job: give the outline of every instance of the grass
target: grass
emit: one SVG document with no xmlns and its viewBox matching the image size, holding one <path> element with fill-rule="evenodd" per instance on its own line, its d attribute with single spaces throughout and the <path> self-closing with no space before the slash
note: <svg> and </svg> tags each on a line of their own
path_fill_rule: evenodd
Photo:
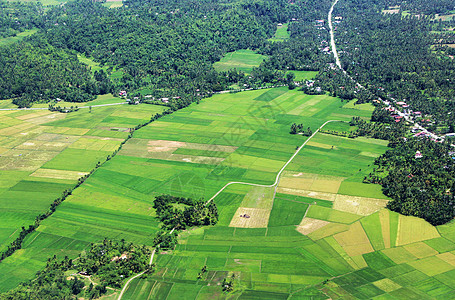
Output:
<svg viewBox="0 0 455 300">
<path fill-rule="evenodd" d="M 373 159 L 387 149 L 385 142 L 371 139 L 350 139 L 318 133 L 299 153 L 286 169 L 277 190 L 241 185 L 230 185 L 214 199 L 219 211 L 220 219 L 218 225 L 182 232 L 176 251 L 156 254 L 157 271 L 148 278 L 133 280 L 124 297 L 139 299 L 171 299 L 175 298 L 202 299 L 224 297 L 219 285 L 229 274 L 236 273 L 236 298 L 286 298 L 297 295 L 302 298 L 365 298 L 401 296 L 439 297 L 452 291 L 436 282 L 434 291 L 429 288 L 434 280 L 451 280 L 454 261 L 454 231 L 451 224 L 435 229 L 419 219 L 404 217 L 384 209 L 374 213 L 386 201 L 377 186 L 362 183 L 363 176 L 369 172 Z M 24 248 L 1 263 L 0 286 L 4 290 L 32 277 L 45 263 L 49 255 L 73 257 L 90 243 L 99 241 L 106 237 L 150 245 L 158 228 L 152 201 L 155 195 L 164 193 L 195 198 L 209 198 L 229 181 L 242 181 L 263 184 L 273 184 L 277 172 L 305 140 L 304 136 L 288 134 L 290 125 L 295 122 L 315 129 L 329 119 L 349 121 L 352 116 L 367 116 L 368 110 L 348 107 L 338 99 L 325 95 L 311 96 L 284 88 L 218 95 L 162 118 L 137 131 L 116 157 L 102 166 L 80 187 L 31 235 L 24 242 Z M 22 112 L 0 113 L 4 131 L 0 128 L 1 146 L 12 152 L 10 156 L 0 157 L 6 161 L 19 161 L 18 153 L 29 154 L 26 143 L 32 142 L 41 147 L 46 143 L 68 142 L 64 148 L 54 152 L 35 169 L 6 170 L 0 174 L 0 202 L 6 207 L 0 211 L 0 241 L 5 240 L 28 218 L 37 215 L 33 210 L 26 217 L 24 207 L 39 209 L 48 200 L 32 191 L 45 187 L 50 195 L 74 180 L 74 175 L 86 170 L 128 133 L 111 129 L 127 128 L 156 112 L 158 108 L 150 106 L 117 106 L 93 109 L 91 114 L 86 111 L 67 115 L 63 118 L 29 127 L 31 120 L 46 118 L 47 114 L 30 116 Z M 240 214 L 251 214 L 250 223 L 230 225 Z M 349 200 L 366 210 L 347 211 Z M 205 264 L 209 270 L 201 281 L 196 276 Z M 11 200 L 27 198 L 15 206 L 11 207 Z M 324 279 L 338 278 L 323 284 Z M 25 131 L 29 133 L 24 138 L 20 133 Z"/>
<path fill-rule="evenodd" d="M 251 50 L 238 50 L 233 52 L 228 53 L 218 62 L 213 65 L 216 71 L 221 72 L 227 71 L 234 68 L 238 71 L 242 71 L 248 74 L 251 72 L 254 67 L 258 67 L 262 61 L 267 57 L 259 54 L 258 54 Z"/>
<path fill-rule="evenodd" d="M 273 37 L 269 39 L 268 40 L 272 42 L 282 42 L 287 39 L 290 38 L 290 34 L 288 31 L 288 27 L 289 23 L 287 23 L 281 24 L 281 23 L 277 25 L 277 28 L 275 33 Z"/>
<path fill-rule="evenodd" d="M 24 38 L 32 35 L 38 31 L 38 29 L 29 29 L 31 30 L 26 30 L 17 34 L 14 36 L 2 38 L 0 40 L 0 46 L 8 45 L 24 39 Z"/>
<path fill-rule="evenodd" d="M 295 75 L 294 80 L 295 81 L 304 81 L 314 79 L 317 74 L 318 74 L 318 71 L 298 71 L 292 70 L 294 71 L 289 71 L 286 73 L 292 73 Z"/>
</svg>

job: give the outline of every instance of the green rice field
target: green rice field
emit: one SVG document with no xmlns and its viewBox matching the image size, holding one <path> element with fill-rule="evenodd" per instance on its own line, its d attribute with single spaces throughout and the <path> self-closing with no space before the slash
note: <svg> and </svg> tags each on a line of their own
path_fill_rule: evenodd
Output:
<svg viewBox="0 0 455 300">
<path fill-rule="evenodd" d="M 245 49 L 247 50 L 239 50 L 232 52 L 228 53 L 218 62 L 214 63 L 214 67 L 216 71 L 221 72 L 236 68 L 238 71 L 242 71 L 248 74 L 252 71 L 253 67 L 258 67 L 260 64 L 266 57 L 251 50 Z"/>
<path fill-rule="evenodd" d="M 285 23 L 283 24 L 279 24 L 277 25 L 277 29 L 273 37 L 269 39 L 269 41 L 274 42 L 282 42 L 290 37 L 290 35 L 288 31 L 288 27 L 289 23 Z"/>
<path fill-rule="evenodd" d="M 0 132 L 0 239 L 0 252 L 19 234 L 21 227 L 32 223 L 37 215 L 47 210 L 51 202 L 62 194 L 64 190 L 73 187 L 79 178 L 90 172 L 99 161 L 104 161 L 107 156 L 117 149 L 120 144 L 128 135 L 128 129 L 146 121 L 154 114 L 162 111 L 164 107 L 148 105 L 141 107 L 141 112 L 137 111 L 137 106 L 120 105 L 116 106 L 93 108 L 91 114 L 88 109 L 68 114 L 54 113 L 46 110 L 24 111 L 1 111 Z M 100 103 L 120 100 L 110 95 L 104 95 L 94 102 Z M 125 129 L 119 132 L 118 128 Z"/>
<path fill-rule="evenodd" d="M 214 199 L 220 215 L 218 225 L 181 232 L 176 250 L 155 254 L 156 272 L 146 278 L 137 278 L 130 283 L 122 299 L 329 299 L 408 299 L 450 299 L 454 293 L 455 255 L 455 226 L 450 223 L 436 228 L 418 218 L 402 216 L 384 208 L 388 200 L 381 192 L 380 186 L 362 183 L 363 177 L 372 170 L 374 158 L 387 150 L 387 142 L 365 138 L 353 139 L 318 133 L 305 146 L 283 172 L 276 189 L 235 184 L 229 186 Z M 137 131 L 114 158 L 103 165 L 24 241 L 23 248 L 0 264 L 0 290 L 7 290 L 32 277 L 52 255 L 74 257 L 91 243 L 107 238 L 151 245 L 158 226 L 152 204 L 155 195 L 166 193 L 178 196 L 209 199 L 228 182 L 235 181 L 272 185 L 278 172 L 307 137 L 289 134 L 290 125 L 295 122 L 315 130 L 327 120 L 349 121 L 354 115 L 367 119 L 372 111 L 364 107 L 348 106 L 339 99 L 323 95 L 306 95 L 298 91 L 278 88 L 214 96 L 160 119 Z M 6 241 L 12 231 L 39 211 L 47 200 L 36 191 L 45 189 L 49 197 L 71 183 L 77 172 L 86 172 L 92 163 L 115 147 L 115 139 L 122 139 L 127 133 L 110 129 L 131 126 L 134 119 L 155 113 L 158 107 L 141 105 L 110 107 L 75 113 L 59 119 L 37 124 L 31 121 L 51 114 L 26 118 L 26 112 L 9 112 L 4 114 L 0 143 L 7 153 L 19 153 L 32 142 L 47 150 L 49 141 L 69 141 L 37 167 L 34 161 L 0 175 L 0 197 L 22 201 L 3 201 L 6 221 L 0 231 L 0 235 Z M 235 273 L 234 291 L 228 295 L 221 290 L 222 280 Z M 240 219 L 239 214 L 247 211 L 252 217 L 247 221 Z M 16 141 L 27 128 L 31 138 Z M 198 280 L 198 274 L 204 265 L 208 271 Z"/>
</svg>

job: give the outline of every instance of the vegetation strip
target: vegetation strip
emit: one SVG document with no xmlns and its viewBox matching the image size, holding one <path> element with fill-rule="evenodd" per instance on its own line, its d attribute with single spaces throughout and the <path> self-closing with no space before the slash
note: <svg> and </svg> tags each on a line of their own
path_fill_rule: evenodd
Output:
<svg viewBox="0 0 455 300">
<path fill-rule="evenodd" d="M 50 207 L 48 211 L 37 216 L 33 225 L 29 225 L 27 228 L 23 226 L 18 238 L 11 243 L 6 250 L 1 253 L 0 258 L 0 262 L 6 258 L 10 256 L 17 250 L 21 249 L 23 240 L 31 233 L 35 231 L 39 226 L 42 221 L 46 219 L 53 214 L 58 206 L 78 187 L 83 183 L 99 168 L 106 162 L 112 159 L 121 150 L 123 146 L 128 140 L 132 138 L 135 131 L 166 115 L 171 113 L 177 109 L 170 109 L 160 113 L 156 113 L 150 120 L 131 129 L 130 133 L 126 139 L 122 141 L 118 148 L 102 162 L 98 162 L 94 169 L 93 169 L 87 174 L 79 178 L 78 182 L 72 188 L 65 190 L 62 194 L 62 196 L 54 200 Z"/>
</svg>

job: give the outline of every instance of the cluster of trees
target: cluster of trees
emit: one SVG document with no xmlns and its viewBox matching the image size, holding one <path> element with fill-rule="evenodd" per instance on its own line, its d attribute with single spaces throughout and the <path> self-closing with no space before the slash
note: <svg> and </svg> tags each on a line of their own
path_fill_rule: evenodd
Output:
<svg viewBox="0 0 455 300">
<path fill-rule="evenodd" d="M 129 277 L 134 274 L 145 270 L 149 266 L 148 263 L 150 259 L 151 250 L 145 246 L 140 246 L 125 242 L 123 239 L 119 242 L 106 239 L 101 244 L 93 244 L 89 250 L 81 254 L 74 260 L 73 265 L 80 271 L 84 272 L 89 275 L 95 275 L 101 282 L 104 286 L 121 287 L 123 279 Z"/>
<path fill-rule="evenodd" d="M 371 122 L 367 122 L 359 117 L 353 117 L 349 123 L 352 126 L 357 126 L 358 128 L 354 131 L 351 132 L 349 137 L 366 136 L 378 139 L 386 140 L 390 141 L 389 146 L 393 146 L 397 141 L 401 139 L 405 136 L 407 132 L 407 128 L 403 122 L 393 122 L 389 123 L 382 120 L 377 120 L 373 115 Z M 377 111 L 383 110 L 378 107 L 374 110 Z"/>
<path fill-rule="evenodd" d="M 223 279 L 223 281 L 221 285 L 222 286 L 222 290 L 227 293 L 230 292 L 232 292 L 234 289 L 235 278 L 236 278 L 235 274 L 232 274 L 232 275 L 228 277 Z"/>
<path fill-rule="evenodd" d="M 98 298 L 107 292 L 107 286 L 116 287 L 120 287 L 123 280 L 133 274 L 150 268 L 148 262 L 151 252 L 147 247 L 127 243 L 123 240 L 119 242 L 106 239 L 100 244 L 92 244 L 89 250 L 83 252 L 75 259 L 71 259 L 66 257 L 62 260 L 58 260 L 55 255 L 47 261 L 45 268 L 37 273 L 35 278 L 23 284 L 11 291 L 0 295 L 1 299 L 11 300 L 34 299 L 79 299 L 83 297 L 86 299 L 94 299 Z M 83 276 L 93 276 L 100 280 L 100 284 L 95 285 L 91 284 L 86 286 L 79 273 L 84 274 Z M 69 274 L 69 270 L 74 271 Z"/>
<path fill-rule="evenodd" d="M 310 127 L 307 127 L 306 131 L 303 127 L 303 124 L 299 124 L 293 123 L 290 128 L 290 134 L 296 134 L 301 133 L 305 136 L 310 136 L 314 133 L 313 132 Z"/>
<path fill-rule="evenodd" d="M 455 216 L 455 155 L 453 147 L 448 142 L 442 143 L 436 143 L 428 139 L 412 139 L 407 141 L 401 140 L 397 145 L 375 160 L 375 172 L 370 175 L 372 181 L 379 181 L 382 186 L 384 194 L 392 198 L 387 207 L 392 210 L 402 214 L 420 217 L 435 225 L 440 225 L 452 220 Z M 418 155 L 418 151 L 422 156 Z"/>
<path fill-rule="evenodd" d="M 56 106 L 52 104 L 49 104 L 48 109 L 50 111 L 55 112 L 55 111 L 63 113 L 67 113 L 74 112 L 79 110 L 78 106 L 72 106 L 68 108 L 66 107 Z"/>
<path fill-rule="evenodd" d="M 97 81 L 92 79 L 92 75 L 86 66 L 80 63 L 75 55 L 71 55 L 64 51 L 47 44 L 34 45 L 30 43 L 21 42 L 15 43 L 7 47 L 0 47 L 0 63 L 3 67 L 0 76 L 0 99 L 7 99 L 14 98 L 13 102 L 21 107 L 28 107 L 34 102 L 48 102 L 57 98 L 73 102 L 83 102 L 95 99 L 95 95 L 99 93 L 97 85 Z"/>
<path fill-rule="evenodd" d="M 57 97 L 68 101 L 79 102 L 90 100 L 96 93 L 103 94 L 120 88 L 135 91 L 145 88 L 153 92 L 181 96 L 192 101 L 216 91 L 225 90 L 234 83 L 253 88 L 269 84 L 287 84 L 294 89 L 293 81 L 285 76 L 287 70 L 319 70 L 332 57 L 320 51 L 320 43 L 329 38 L 326 31 L 314 27 L 315 18 L 324 18 L 330 5 L 329 0 L 300 2 L 251 0 L 247 1 L 217 1 L 213 0 L 195 1 L 190 5 L 185 0 L 159 1 L 126 1 L 122 8 L 108 9 L 96 1 L 84 0 L 69 2 L 45 11 L 40 9 L 34 16 L 36 20 L 33 25 L 41 30 L 27 40 L 27 44 L 36 49 L 33 56 L 17 56 L 10 59 L 22 65 L 20 74 L 5 74 L 3 78 L 25 78 L 25 81 L 15 80 L 0 93 L 0 99 L 16 98 L 15 102 L 21 106 L 28 106 L 33 102 L 40 101 L 47 102 Z M 211 65 L 228 52 L 247 48 L 254 49 L 270 57 L 250 74 L 237 71 L 217 73 Z M 292 37 L 281 44 L 266 41 L 275 33 L 277 23 L 283 23 L 293 19 L 288 28 Z M 76 59 L 75 52 L 91 57 L 103 66 L 108 65 L 107 71 L 98 71 L 93 74 Z M 40 72 L 47 60 L 55 61 L 61 68 L 51 67 L 48 72 Z M 60 52 L 49 55 L 49 44 Z M 121 76 L 110 76 L 114 69 L 121 72 Z M 33 70 L 30 74 L 22 71 L 27 69 Z"/>
<path fill-rule="evenodd" d="M 155 197 L 153 208 L 155 208 L 157 217 L 162 225 L 154 241 L 154 246 L 160 249 L 173 249 L 177 242 L 177 232 L 193 226 L 204 226 L 215 225 L 218 221 L 218 213 L 216 205 L 212 200 L 208 204 L 202 199 L 194 200 L 190 198 L 176 197 L 169 195 L 161 195 Z"/>
<path fill-rule="evenodd" d="M 44 11 L 42 4 L 39 2 L 35 3 L 13 2 L 0 1 L 0 38 L 14 36 L 19 33 L 32 28 L 37 27 L 41 25 L 41 17 Z"/>
</svg>

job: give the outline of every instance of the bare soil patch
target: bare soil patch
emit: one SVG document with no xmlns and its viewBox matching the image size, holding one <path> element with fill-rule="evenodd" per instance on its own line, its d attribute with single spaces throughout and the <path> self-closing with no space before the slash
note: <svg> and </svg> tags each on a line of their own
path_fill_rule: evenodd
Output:
<svg viewBox="0 0 455 300">
<path fill-rule="evenodd" d="M 307 235 L 331 223 L 327 221 L 310 218 L 304 217 L 301 222 L 297 227 L 297 231 L 304 235 Z"/>
</svg>

